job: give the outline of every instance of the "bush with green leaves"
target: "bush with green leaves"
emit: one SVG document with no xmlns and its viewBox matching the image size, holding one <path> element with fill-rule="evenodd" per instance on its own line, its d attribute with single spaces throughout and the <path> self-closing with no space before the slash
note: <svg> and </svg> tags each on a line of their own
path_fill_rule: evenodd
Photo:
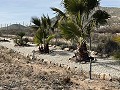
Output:
<svg viewBox="0 0 120 90">
<path fill-rule="evenodd" d="M 117 51 L 119 48 L 120 47 L 118 43 L 112 40 L 108 40 L 105 44 L 104 47 L 104 51 L 105 53 L 110 55 L 111 54 Z"/>
<path fill-rule="evenodd" d="M 94 50 L 98 52 L 99 53 L 103 54 L 107 54 L 109 57 L 110 55 L 113 56 L 118 57 L 119 55 L 120 50 L 119 52 L 118 49 L 119 51 L 120 47 L 119 43 L 116 42 L 110 39 L 109 40 L 105 40 L 107 41 L 103 43 L 104 42 L 100 42 L 96 48 Z"/>
<path fill-rule="evenodd" d="M 115 52 L 113 56 L 114 56 L 115 59 L 120 60 L 120 51 L 116 51 L 118 52 Z"/>
<path fill-rule="evenodd" d="M 16 36 L 16 38 L 14 40 L 15 44 L 19 46 L 26 46 L 29 41 L 28 38 L 22 38 L 26 35 L 25 34 L 24 32 L 19 32 Z"/>
<path fill-rule="evenodd" d="M 103 53 L 104 45 L 105 44 L 102 43 L 98 44 L 99 45 L 95 48 L 97 49 L 93 49 L 99 53 Z"/>
</svg>

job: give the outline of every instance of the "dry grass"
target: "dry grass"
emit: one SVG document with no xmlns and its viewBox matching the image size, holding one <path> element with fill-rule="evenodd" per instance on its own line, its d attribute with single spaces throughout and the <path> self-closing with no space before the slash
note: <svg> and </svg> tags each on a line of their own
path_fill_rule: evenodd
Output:
<svg viewBox="0 0 120 90">
<path fill-rule="evenodd" d="M 113 82 L 101 80 L 97 79 L 99 78 L 94 78 L 93 82 L 85 79 L 89 77 L 88 76 L 87 74 L 79 73 L 80 74 L 73 72 L 75 71 L 66 70 L 65 68 L 54 65 L 46 62 L 46 63 L 39 59 L 39 60 L 34 61 L 34 63 L 32 63 L 33 61 L 28 58 L 27 58 L 12 50 L 2 47 L 0 47 L 0 90 L 118 90 L 120 89 L 119 82 L 113 81 Z"/>
</svg>

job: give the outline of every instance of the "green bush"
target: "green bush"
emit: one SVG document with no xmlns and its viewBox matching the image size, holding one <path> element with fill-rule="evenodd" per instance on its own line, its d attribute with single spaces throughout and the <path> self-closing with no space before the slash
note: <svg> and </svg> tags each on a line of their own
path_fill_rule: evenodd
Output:
<svg viewBox="0 0 120 90">
<path fill-rule="evenodd" d="M 117 51 L 119 48 L 120 47 L 118 43 L 112 40 L 109 40 L 105 43 L 104 48 L 104 53 L 107 54 L 111 54 Z"/>
<path fill-rule="evenodd" d="M 29 40 L 28 38 L 22 38 L 22 39 L 18 37 L 17 37 L 15 38 L 14 39 L 14 43 L 19 46 L 25 46 L 29 44 L 26 44 L 30 41 Z"/>
<path fill-rule="evenodd" d="M 115 59 L 120 60 L 120 51 L 116 51 L 118 52 L 114 53 L 114 55 L 113 55 Z"/>
<path fill-rule="evenodd" d="M 97 45 L 99 46 L 96 47 L 96 49 L 93 49 L 99 53 L 103 53 L 104 46 L 105 45 L 101 43 Z"/>
<path fill-rule="evenodd" d="M 114 56 L 115 58 L 119 58 L 120 56 L 120 52 L 117 51 L 120 49 L 120 47 L 118 43 L 114 41 L 109 39 L 110 40 L 106 40 L 106 42 L 102 43 L 104 42 L 100 42 L 94 50 L 102 55 L 102 54 L 106 54 L 108 56 Z"/>
</svg>

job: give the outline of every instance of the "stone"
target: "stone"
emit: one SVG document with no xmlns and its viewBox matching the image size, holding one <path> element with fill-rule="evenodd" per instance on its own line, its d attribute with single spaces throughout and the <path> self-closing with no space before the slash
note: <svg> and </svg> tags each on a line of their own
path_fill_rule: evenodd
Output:
<svg viewBox="0 0 120 90">
<path fill-rule="evenodd" d="M 71 70 L 69 66 L 67 69 L 70 70 Z"/>
<path fill-rule="evenodd" d="M 100 79 L 105 80 L 111 81 L 112 79 L 111 75 L 106 73 L 102 73 L 98 76 L 100 76 Z"/>
<path fill-rule="evenodd" d="M 65 51 L 69 51 L 69 48 L 64 48 Z"/>
<path fill-rule="evenodd" d="M 3 87 L 0 87 L 0 90 L 3 90 Z"/>
<path fill-rule="evenodd" d="M 43 62 L 44 62 L 44 59 L 40 60 Z"/>
</svg>

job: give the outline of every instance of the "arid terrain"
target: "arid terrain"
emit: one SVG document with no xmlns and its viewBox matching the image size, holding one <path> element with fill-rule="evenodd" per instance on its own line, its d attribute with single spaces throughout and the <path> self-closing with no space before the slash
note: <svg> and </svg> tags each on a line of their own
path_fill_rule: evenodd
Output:
<svg viewBox="0 0 120 90">
<path fill-rule="evenodd" d="M 98 78 L 95 74 L 93 80 L 89 80 L 88 78 L 88 74 L 84 72 L 78 73 L 74 72 L 76 71 L 67 70 L 63 67 L 62 66 L 58 66 L 52 63 L 42 62 L 43 60 L 40 59 L 33 61 L 32 60 L 21 55 L 17 52 L 13 51 L 12 49 L 8 49 L 2 46 L 0 46 L 0 90 L 120 90 L 120 81 L 118 80 L 106 81 L 108 80 L 102 80 Z"/>
</svg>

